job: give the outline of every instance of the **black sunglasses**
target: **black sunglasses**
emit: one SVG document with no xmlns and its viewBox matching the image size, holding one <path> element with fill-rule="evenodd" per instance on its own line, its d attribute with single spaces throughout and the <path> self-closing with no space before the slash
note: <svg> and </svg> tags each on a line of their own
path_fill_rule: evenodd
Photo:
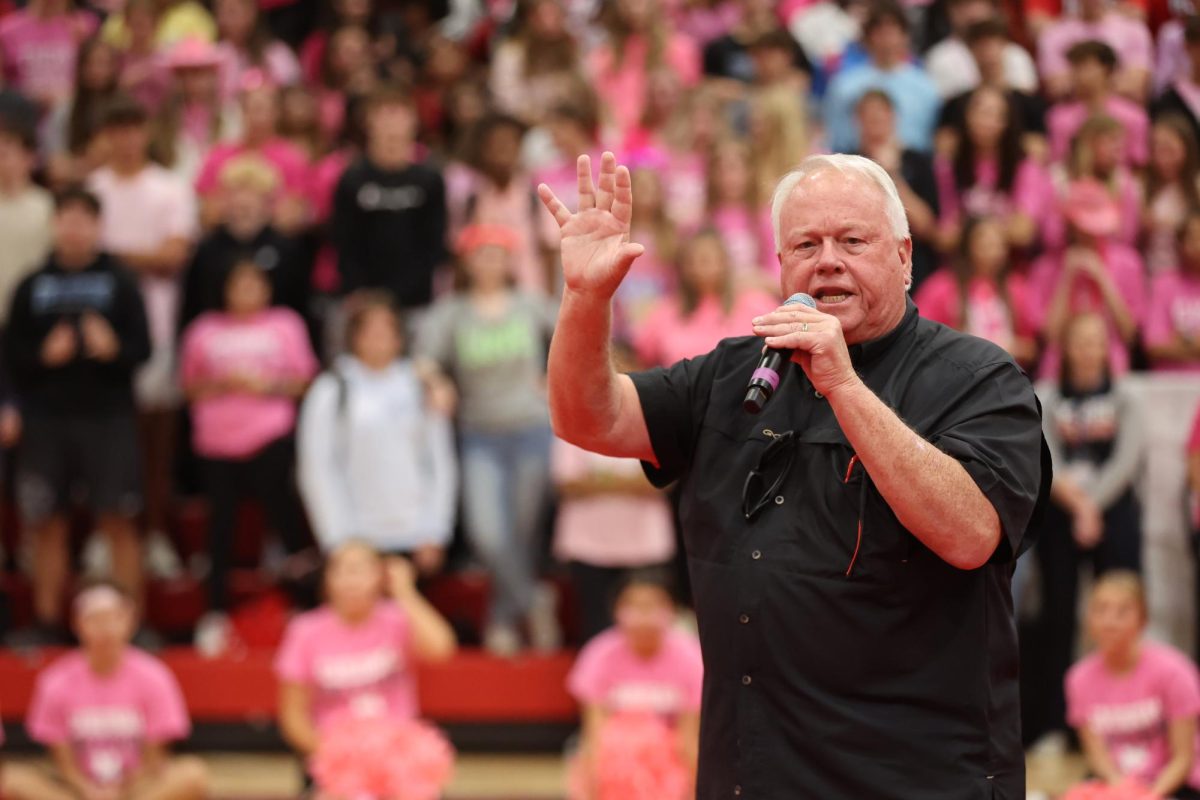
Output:
<svg viewBox="0 0 1200 800">
<path fill-rule="evenodd" d="M 745 519 L 749 521 L 755 518 L 770 503 L 786 479 L 793 465 L 796 451 L 794 430 L 774 435 L 774 439 L 762 452 L 756 464 L 747 475 L 742 491 L 742 508 Z M 763 491 L 756 491 L 754 487 L 756 483 L 766 487 L 767 482 L 764 475 L 768 468 L 781 460 L 784 464 L 772 482 Z"/>
</svg>

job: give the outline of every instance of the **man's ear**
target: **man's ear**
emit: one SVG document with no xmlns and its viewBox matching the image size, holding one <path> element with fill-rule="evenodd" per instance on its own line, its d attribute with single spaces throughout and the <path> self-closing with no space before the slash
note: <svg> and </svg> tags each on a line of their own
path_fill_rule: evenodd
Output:
<svg viewBox="0 0 1200 800">
<path fill-rule="evenodd" d="M 904 277 L 904 281 L 906 290 L 911 289 L 912 283 L 912 251 L 913 247 L 911 238 L 907 237 L 899 241 L 898 252 Z"/>
</svg>

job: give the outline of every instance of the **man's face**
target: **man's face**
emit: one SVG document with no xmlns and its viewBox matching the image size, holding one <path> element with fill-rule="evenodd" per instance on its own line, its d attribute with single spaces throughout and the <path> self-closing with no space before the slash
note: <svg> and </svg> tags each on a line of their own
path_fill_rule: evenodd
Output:
<svg viewBox="0 0 1200 800">
<path fill-rule="evenodd" d="M 902 317 L 906 306 L 906 282 L 911 273 L 911 241 L 896 239 L 885 212 L 885 195 L 870 179 L 828 168 L 803 179 L 784 203 L 780 221 L 781 288 L 785 297 L 801 291 L 815 297 L 818 310 L 839 318 L 848 345 L 878 338 L 893 328 Z"/>
<path fill-rule="evenodd" d="M 992 72 L 996 68 L 1002 65 L 1004 49 L 1007 43 L 1004 38 L 992 36 L 980 39 L 972 44 L 970 49 L 973 57 L 981 72 Z"/>
<path fill-rule="evenodd" d="M 908 48 L 908 37 L 903 27 L 889 18 L 878 23 L 867 35 L 865 43 L 871 57 L 875 61 L 896 62 L 905 58 Z"/>
<path fill-rule="evenodd" d="M 109 127 L 105 132 L 105 136 L 111 157 L 116 161 L 126 163 L 134 162 L 144 159 L 149 145 L 149 134 L 148 127 L 142 123 Z"/>
<path fill-rule="evenodd" d="M 1099 60 L 1092 58 L 1085 58 L 1072 65 L 1071 71 L 1073 85 L 1076 91 L 1094 92 L 1106 86 L 1109 79 L 1108 71 Z"/>
<path fill-rule="evenodd" d="M 110 604 L 78 614 L 75 620 L 75 629 L 84 650 L 97 655 L 110 655 L 121 650 L 131 639 L 134 629 L 134 612 L 127 602 L 118 604 Z"/>
<path fill-rule="evenodd" d="M 100 220 L 80 203 L 69 203 L 57 212 L 55 218 L 55 245 L 57 250 L 65 259 L 73 263 L 92 259 L 98 250 L 100 231 Z"/>
<path fill-rule="evenodd" d="M 894 133 L 894 112 L 890 104 L 877 97 L 869 97 L 862 100 L 859 105 L 857 111 L 860 133 L 863 141 L 877 142 L 891 139 Z"/>
<path fill-rule="evenodd" d="M 225 221 L 228 226 L 244 229 L 264 227 L 270 219 L 271 209 L 271 196 L 250 187 L 240 186 L 225 188 Z"/>
<path fill-rule="evenodd" d="M 374 142 L 383 143 L 409 144 L 415 138 L 416 128 L 416 116 L 408 106 L 398 103 L 378 106 L 369 113 L 367 122 L 369 138 Z"/>
</svg>

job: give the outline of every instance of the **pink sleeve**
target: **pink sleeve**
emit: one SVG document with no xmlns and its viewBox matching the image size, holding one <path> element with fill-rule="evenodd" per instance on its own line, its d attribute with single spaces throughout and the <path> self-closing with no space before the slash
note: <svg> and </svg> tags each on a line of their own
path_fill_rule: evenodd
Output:
<svg viewBox="0 0 1200 800">
<path fill-rule="evenodd" d="M 1149 120 L 1147 114 L 1138 107 L 1136 116 L 1131 116 L 1127 124 L 1126 134 L 1129 154 L 1133 166 L 1143 166 L 1147 163 L 1149 156 Z"/>
<path fill-rule="evenodd" d="M 955 185 L 952 163 L 947 159 L 939 156 L 934 159 L 933 167 L 939 206 L 939 223 L 944 224 L 953 224 L 958 222 L 961 212 L 959 207 L 957 187 Z"/>
<path fill-rule="evenodd" d="M 194 194 L 192 188 L 185 183 L 180 182 L 173 186 L 168 213 L 168 227 L 170 236 L 192 239 L 196 235 L 197 219 L 197 212 Z"/>
<path fill-rule="evenodd" d="M 188 326 L 184 333 L 180 357 L 180 375 L 182 383 L 186 387 L 205 376 L 206 372 L 203 357 L 203 340 L 208 326 L 204 319 L 197 319 Z"/>
<path fill-rule="evenodd" d="M 1173 652 L 1164 652 L 1163 696 L 1165 717 L 1170 721 L 1196 717 L 1200 712 L 1200 677 L 1194 664 L 1181 654 Z"/>
<path fill-rule="evenodd" d="M 277 84 L 284 86 L 289 86 L 298 82 L 301 77 L 301 68 L 295 56 L 286 44 L 277 41 L 269 45 L 266 55 L 266 59 L 268 63 L 268 70 Z"/>
<path fill-rule="evenodd" d="M 671 68 L 684 86 L 689 87 L 695 85 L 700 80 L 700 54 L 694 42 L 687 35 L 677 34 L 670 39 L 668 46 L 667 61 Z"/>
<path fill-rule="evenodd" d="M 392 611 L 389 622 L 392 627 L 402 665 L 410 665 L 414 659 L 413 654 L 413 629 L 408 616 L 399 604 L 393 603 L 389 605 Z"/>
<path fill-rule="evenodd" d="M 54 665 L 50 665 L 38 678 L 25 723 L 30 736 L 34 740 L 45 745 L 59 744 L 68 741 L 69 737 L 65 691 L 66 687 L 58 685 L 59 681 L 55 680 L 56 670 Z"/>
<path fill-rule="evenodd" d="M 314 85 L 318 84 L 320 77 L 321 67 L 327 42 L 327 33 L 323 31 L 314 31 L 302 44 L 299 56 L 301 71 L 306 81 Z"/>
<path fill-rule="evenodd" d="M 1020 165 L 1015 176 L 1012 192 L 1012 202 L 1014 209 L 1027 215 L 1037 222 L 1041 221 L 1043 209 L 1048 198 L 1052 196 L 1053 189 L 1047 175 L 1033 159 L 1024 159 Z"/>
<path fill-rule="evenodd" d="M 703 677 L 703 660 L 699 643 L 693 635 L 680 633 L 681 643 L 680 676 L 683 680 L 685 709 L 689 711 L 699 711 L 702 703 Z"/>
<path fill-rule="evenodd" d="M 276 654 L 274 665 L 275 673 L 279 680 L 292 683 L 309 684 L 313 681 L 311 652 L 308 643 L 310 627 L 306 618 L 300 617 L 289 622 L 282 642 Z"/>
<path fill-rule="evenodd" d="M 1054 162 L 1062 162 L 1067 158 L 1070 148 L 1070 115 L 1063 113 L 1064 109 L 1060 106 L 1056 106 L 1047 113 L 1046 124 L 1050 148 L 1050 159 Z"/>
<path fill-rule="evenodd" d="M 1087 675 L 1082 671 L 1083 661 L 1073 667 L 1067 674 L 1065 681 L 1066 719 L 1071 728 L 1079 729 L 1086 725 L 1091 704 L 1088 696 L 1091 688 L 1088 684 Z"/>
<path fill-rule="evenodd" d="M 1038 49 L 1038 68 L 1043 80 L 1068 72 L 1069 66 L 1065 58 L 1065 49 L 1061 41 L 1062 35 L 1060 25 L 1053 24 L 1042 34 Z"/>
<path fill-rule="evenodd" d="M 611 630 L 597 636 L 584 646 L 567 678 L 567 690 L 581 704 L 599 703 L 604 699 L 605 685 L 603 672 L 606 658 L 610 652 Z"/>
<path fill-rule="evenodd" d="M 1159 274 L 1153 279 L 1145 319 L 1143 334 L 1145 344 L 1149 346 L 1159 346 L 1169 344 L 1175 336 L 1170 317 L 1170 304 L 1175 282 L 1170 274 Z"/>
<path fill-rule="evenodd" d="M 1028 283 L 1024 276 L 1017 274 L 1010 274 L 1007 279 L 1007 286 L 1013 310 L 1013 318 L 1014 331 L 1017 336 L 1036 336 L 1037 328 L 1031 308 L 1032 298 Z"/>
<path fill-rule="evenodd" d="M 218 179 L 220 170 L 227 158 L 227 150 L 221 147 L 212 149 L 205 159 L 195 180 L 195 188 L 197 195 L 204 197 L 217 189 Z"/>
<path fill-rule="evenodd" d="M 310 175 L 310 167 L 300 152 L 289 147 L 286 151 L 281 151 L 278 163 L 283 183 L 289 193 L 307 198 L 311 190 Z"/>
<path fill-rule="evenodd" d="M 297 314 L 288 309 L 287 324 L 290 354 L 289 358 L 298 376 L 307 380 L 312 378 L 318 373 L 320 366 L 312 347 L 308 332 L 304 322 Z"/>
<path fill-rule="evenodd" d="M 1193 422 L 1187 445 L 1187 452 L 1190 454 L 1200 452 L 1200 410 L 1199 408 Z"/>
<path fill-rule="evenodd" d="M 1143 24 L 1139 24 L 1138 34 L 1126 50 L 1124 62 L 1124 66 L 1152 71 L 1154 66 L 1153 49 L 1153 40 L 1149 29 Z"/>
<path fill-rule="evenodd" d="M 1116 285 L 1127 305 L 1131 314 L 1140 328 L 1146 316 L 1146 300 L 1145 273 L 1140 256 L 1131 248 L 1122 248 L 1118 263 L 1113 264 Z"/>
<path fill-rule="evenodd" d="M 1057 283 L 1059 271 L 1056 256 L 1047 254 L 1038 258 L 1030 268 L 1028 285 L 1030 300 L 1028 307 L 1030 311 L 1030 319 L 1036 330 L 1040 331 L 1044 325 L 1046 315 Z"/>
<path fill-rule="evenodd" d="M 923 317 L 948 326 L 957 328 L 960 322 L 953 278 L 946 270 L 939 270 L 922 283 L 913 299 Z"/>
<path fill-rule="evenodd" d="M 174 676 L 165 665 L 155 662 L 155 669 L 145 676 L 146 705 L 144 711 L 146 721 L 145 738 L 151 742 L 162 742 L 176 740 L 186 737 L 190 730 L 190 721 L 182 693 Z"/>
</svg>

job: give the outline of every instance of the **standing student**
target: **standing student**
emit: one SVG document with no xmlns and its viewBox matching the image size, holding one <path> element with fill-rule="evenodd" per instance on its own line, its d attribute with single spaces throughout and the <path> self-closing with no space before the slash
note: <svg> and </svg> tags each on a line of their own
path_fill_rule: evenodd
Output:
<svg viewBox="0 0 1200 800">
<path fill-rule="evenodd" d="M 0 250 L 0 326 L 6 321 L 12 295 L 21 280 L 42 264 L 51 249 L 54 208 L 53 199 L 49 192 L 34 183 L 31 178 L 36 156 L 36 143 L 32 129 L 6 124 L 0 126 L 0 242 L 4 243 Z"/>
</svg>

